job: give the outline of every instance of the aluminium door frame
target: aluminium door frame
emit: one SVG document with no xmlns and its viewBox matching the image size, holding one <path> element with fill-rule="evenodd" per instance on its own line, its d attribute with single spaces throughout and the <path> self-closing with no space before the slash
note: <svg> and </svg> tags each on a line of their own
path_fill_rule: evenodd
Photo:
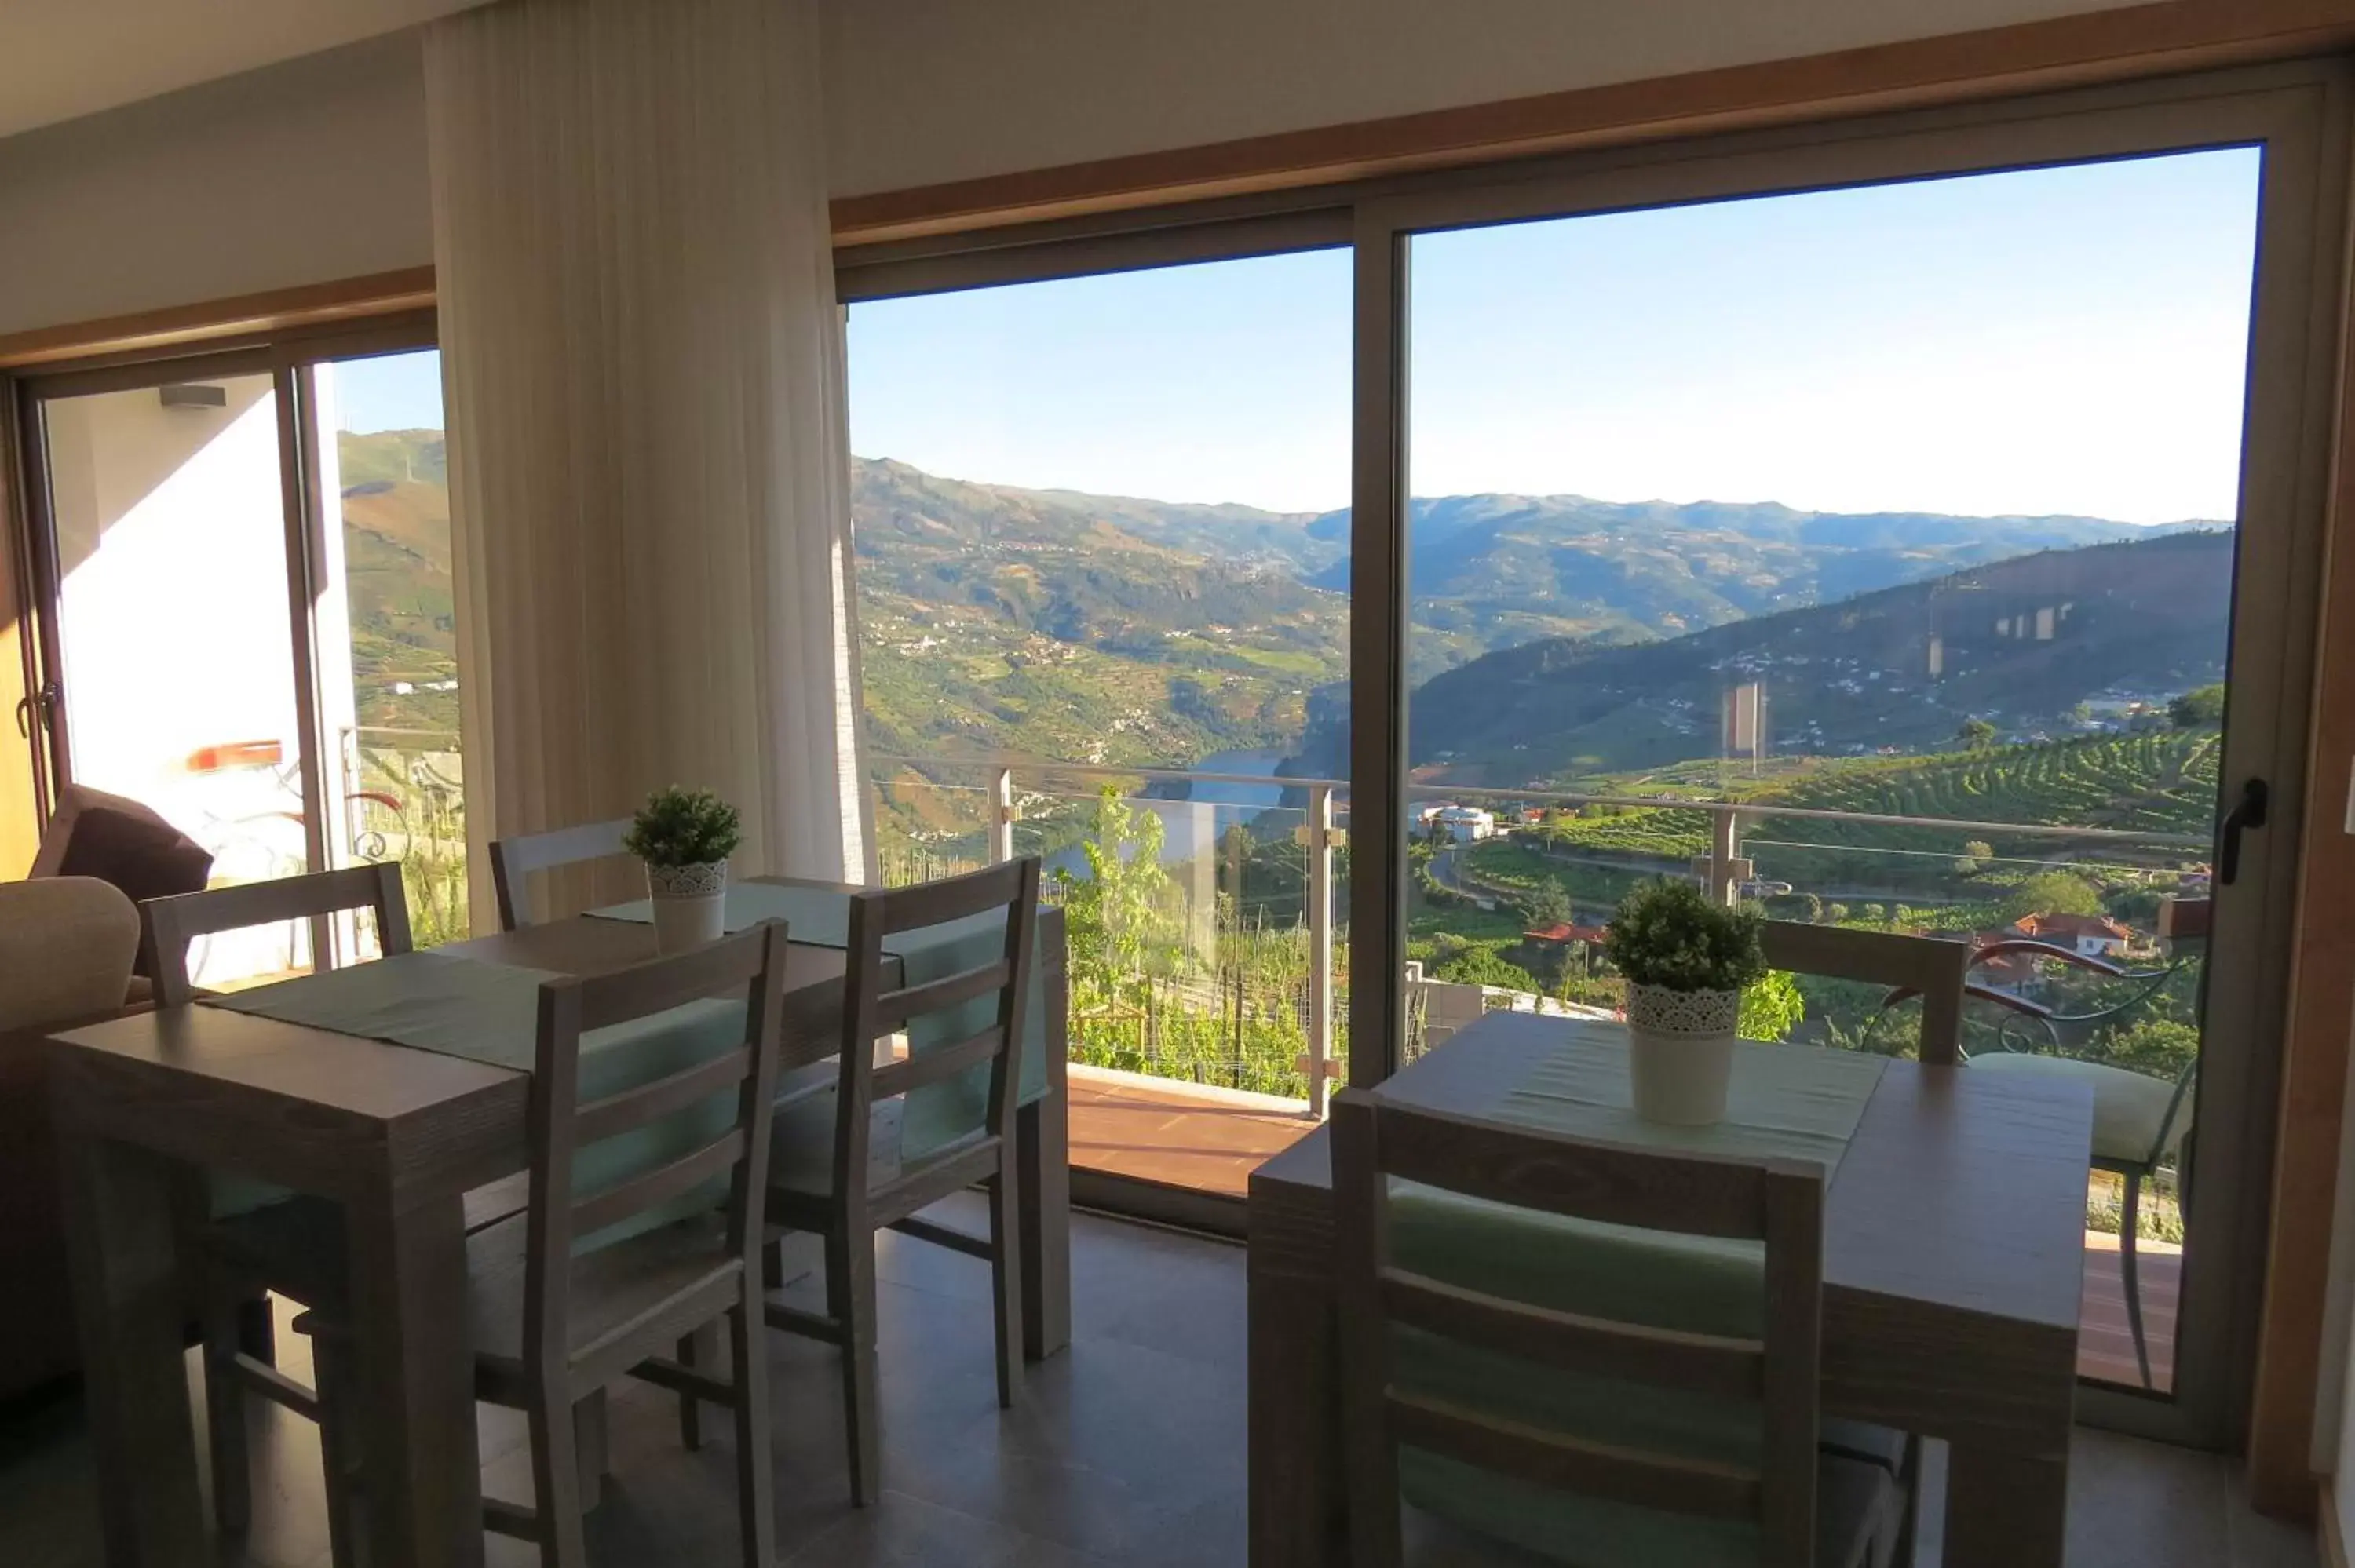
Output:
<svg viewBox="0 0 2355 1568">
<path fill-rule="evenodd" d="M 2172 1395 L 2083 1384 L 2080 1411 L 2101 1424 L 2193 1445 L 2231 1449 L 2243 1439 L 2256 1351 L 2274 1136 L 2328 496 L 2345 226 L 2349 71 L 2340 60 L 2309 60 L 1635 148 L 1401 182 L 1357 206 L 1358 320 L 1352 620 L 1353 860 L 1351 925 L 1359 975 L 1383 979 L 1351 990 L 1352 1081 L 1375 1082 L 1393 1068 L 1401 1042 L 1405 846 L 1408 423 L 1410 242 L 1419 233 L 2232 146 L 2264 148 L 2244 409 L 2222 789 L 2257 776 L 2273 783 L 2272 825 L 2252 839 L 2239 882 L 2217 890 L 2219 938 L 2209 953 L 2201 1061 L 2201 1180 L 2194 1185 Z"/>
<path fill-rule="evenodd" d="M 33 692 L 52 686 L 59 694 L 43 726 L 36 715 L 36 792 L 46 815 L 72 777 L 70 734 L 59 628 L 61 592 L 43 408 L 53 399 L 152 387 L 210 376 L 270 375 L 274 397 L 290 656 L 299 739 L 306 861 L 312 870 L 327 869 L 325 795 L 331 750 L 320 722 L 316 612 L 321 531 L 329 524 L 328 500 L 321 494 L 314 436 L 314 370 L 323 363 L 438 348 L 435 313 L 427 310 L 153 355 L 117 353 L 0 376 L 15 398 L 17 487 L 11 492 L 14 542 L 24 562 L 20 610 L 33 630 L 27 641 Z M 326 928 L 314 921 L 314 952 L 328 953 Z"/>
</svg>

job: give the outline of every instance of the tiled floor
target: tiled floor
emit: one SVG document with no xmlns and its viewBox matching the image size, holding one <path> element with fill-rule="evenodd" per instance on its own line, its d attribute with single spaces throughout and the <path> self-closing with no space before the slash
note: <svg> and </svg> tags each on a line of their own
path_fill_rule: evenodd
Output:
<svg viewBox="0 0 2355 1568">
<path fill-rule="evenodd" d="M 1106 1564 L 1240 1566 L 1244 1563 L 1244 1280 L 1240 1247 L 1083 1215 L 1075 1224 L 1073 1346 L 1031 1373 L 1020 1408 L 1001 1414 L 993 1395 L 985 1271 L 975 1262 L 888 1235 L 881 1245 L 885 1494 L 877 1508 L 854 1511 L 846 1501 L 834 1353 L 826 1347 L 772 1335 L 780 1558 L 787 1565 L 998 1568 L 1071 1568 Z M 2302 1534 L 2246 1514 L 2232 1461 L 2085 1433 L 2072 1478 L 2071 1568 L 2313 1568 L 2313 1547 Z M 600 1565 L 718 1568 L 738 1562 L 726 1436 L 694 1455 L 680 1449 L 669 1398 L 634 1383 L 616 1393 L 607 1500 L 591 1518 L 591 1556 Z M 61 1399 L 0 1413 L 0 1563 L 9 1568 L 83 1568 L 100 1562 L 95 1503 L 77 1405 Z M 224 1565 L 325 1563 L 316 1439 L 306 1423 L 267 1410 L 253 1414 L 258 1477 L 255 1527 L 243 1552 L 223 1551 Z M 518 1421 L 496 1411 L 482 1417 L 488 1487 L 522 1501 L 527 1472 Z M 1511 1561 L 1482 1544 L 1425 1531 L 1417 1562 L 1465 1567 Z M 493 1539 L 493 1565 L 530 1563 L 529 1550 Z M 1934 1450 L 1926 1501 L 1934 1518 L 1939 1487 Z M 975 1221 L 978 1208 L 960 1202 L 956 1222 Z"/>
<path fill-rule="evenodd" d="M 1298 1103 L 1126 1074 L 1074 1068 L 1071 1075 L 1071 1150 L 1073 1163 L 1126 1176 L 1239 1198 L 1245 1196 L 1250 1171 L 1313 1128 Z M 2088 1232 L 2086 1238 L 2080 1365 L 2083 1375 L 2132 1387 L 2142 1383 L 2129 1333 L 2115 1235 Z M 2155 1387 L 2163 1392 L 2170 1386 L 2175 1312 L 2182 1269 L 2179 1251 L 2147 1243 L 2140 1255 L 2146 1326 Z"/>
</svg>

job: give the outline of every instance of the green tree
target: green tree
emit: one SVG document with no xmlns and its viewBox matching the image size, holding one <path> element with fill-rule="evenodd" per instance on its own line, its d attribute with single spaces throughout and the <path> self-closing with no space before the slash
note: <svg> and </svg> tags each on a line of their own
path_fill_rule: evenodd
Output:
<svg viewBox="0 0 2355 1568">
<path fill-rule="evenodd" d="M 1542 990 L 1529 972 L 1502 958 L 1495 948 L 1484 945 L 1468 947 L 1460 954 L 1438 966 L 1432 978 L 1455 983 L 1482 985 L 1533 993 Z"/>
<path fill-rule="evenodd" d="M 1826 905 L 1820 896 L 1811 892 L 1802 895 L 1806 922 L 1811 924 L 1823 924 L 1826 916 Z"/>
<path fill-rule="evenodd" d="M 2171 723 L 2178 728 L 2212 727 L 2222 725 L 2225 705 L 2225 687 L 2221 683 L 2211 683 L 2181 694 L 2169 702 L 2168 710 Z"/>
<path fill-rule="evenodd" d="M 1059 866 L 1052 883 L 1065 913 L 1068 953 L 1075 1001 L 1101 1006 L 1117 1001 L 1135 1001 L 1153 980 L 1174 973 L 1182 951 L 1177 891 L 1162 863 L 1163 823 L 1157 812 L 1134 809 L 1109 785 L 1098 799 L 1087 836 L 1080 842 L 1089 872 L 1083 879 Z"/>
<path fill-rule="evenodd" d="M 1972 715 L 1965 720 L 1956 732 L 1955 738 L 1970 749 L 1980 749 L 1991 746 L 1997 737 L 1997 726 L 1986 719 Z"/>
<path fill-rule="evenodd" d="M 1987 841 L 1973 840 L 1966 842 L 1962 853 L 1955 862 L 1955 872 L 1960 876 L 1974 876 L 1979 874 L 1994 857 L 1994 850 Z"/>
<path fill-rule="evenodd" d="M 1541 927 L 1552 925 L 1572 923 L 1574 916 L 1571 895 L 1561 883 L 1550 877 L 1545 877 L 1530 887 L 1519 901 L 1522 913 L 1531 927 Z"/>
<path fill-rule="evenodd" d="M 2200 1029 L 2194 1022 L 2160 1017 L 2147 1017 L 2125 1027 L 2113 1029 L 2099 1039 L 2088 1054 L 2110 1064 L 2158 1078 L 2174 1079 L 2197 1057 L 2200 1045 Z"/>
<path fill-rule="evenodd" d="M 1851 912 L 1849 906 L 1843 903 L 1835 902 L 1825 906 L 1824 915 L 1828 923 L 1835 926 L 1845 925 L 1851 917 Z"/>
<path fill-rule="evenodd" d="M 2099 890 L 2083 877 L 2063 871 L 2046 871 L 2030 876 L 2022 881 L 2003 906 L 2007 917 L 2015 920 L 2035 914 L 2095 915 L 2104 912 Z"/>
<path fill-rule="evenodd" d="M 1805 1001 L 1791 974 L 1774 969 L 1749 986 L 1743 991 L 1737 1031 L 1742 1039 L 1767 1042 L 1783 1041 L 1806 1015 Z"/>
</svg>

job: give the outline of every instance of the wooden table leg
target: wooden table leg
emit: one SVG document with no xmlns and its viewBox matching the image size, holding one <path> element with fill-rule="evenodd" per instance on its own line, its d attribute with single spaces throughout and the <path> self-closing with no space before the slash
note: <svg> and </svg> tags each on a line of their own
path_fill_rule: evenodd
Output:
<svg viewBox="0 0 2355 1568">
<path fill-rule="evenodd" d="M 1070 1201 L 1068 1058 L 1068 980 L 1060 953 L 1050 957 L 1044 985 L 1047 1096 L 1021 1108 L 1017 1116 L 1025 1358 L 1039 1361 L 1064 1348 L 1071 1339 Z"/>
<path fill-rule="evenodd" d="M 1949 1449 L 1943 1563 L 1946 1568 L 2062 1568 L 2066 1536 L 2067 1465 L 2065 1448 L 2057 1456 L 2023 1456 L 2018 1453 L 1956 1444 Z"/>
<path fill-rule="evenodd" d="M 1247 1389 L 1248 1561 L 1251 1568 L 1336 1568 L 1346 1563 L 1346 1518 L 1340 1446 L 1337 1321 L 1330 1283 L 1314 1249 L 1305 1259 L 1295 1248 L 1303 1242 L 1329 1252 L 1329 1238 L 1302 1238 L 1295 1227 L 1270 1217 L 1255 1199 L 1247 1266 Z"/>
<path fill-rule="evenodd" d="M 389 1202 L 349 1203 L 346 1213 L 368 1485 L 367 1511 L 372 1562 L 425 1568 L 479 1568 L 485 1560 L 472 1347 L 467 1333 L 467 1287 L 463 1202 L 455 1192 L 400 1208 Z"/>
<path fill-rule="evenodd" d="M 59 1139 L 69 1255 L 107 1563 L 113 1568 L 209 1563 L 208 1528 L 198 1478 L 183 1351 L 188 1302 L 176 1239 L 174 1191 L 186 1173 L 175 1162 L 141 1150 L 75 1131 L 61 1115 Z"/>
</svg>

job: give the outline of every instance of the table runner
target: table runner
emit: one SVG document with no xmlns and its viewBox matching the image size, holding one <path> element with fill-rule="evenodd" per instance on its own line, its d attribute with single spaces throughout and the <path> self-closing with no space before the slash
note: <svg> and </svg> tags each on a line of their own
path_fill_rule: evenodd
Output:
<svg viewBox="0 0 2355 1568">
<path fill-rule="evenodd" d="M 1695 1237 L 1557 1216 L 1393 1181 L 1387 1212 L 1395 1264 L 1455 1285 L 1557 1310 L 1687 1332 L 1756 1338 L 1764 1323 L 1763 1245 Z M 1492 1118 L 1604 1142 L 1711 1155 L 1813 1160 L 1831 1177 L 1886 1064 L 1881 1058 L 1795 1045 L 1738 1044 L 1727 1121 L 1711 1128 L 1675 1128 L 1644 1121 L 1632 1112 L 1625 1025 L 1600 1021 L 1562 1020 L 1564 1040 L 1489 1112 Z M 1531 1425 L 1621 1446 L 1735 1465 L 1755 1463 L 1760 1437 L 1758 1405 L 1550 1370 L 1474 1344 L 1399 1329 L 1396 1372 L 1404 1386 Z M 1569 1538 L 1609 1547 L 1603 1559 L 1690 1564 L 1756 1562 L 1753 1528 L 1689 1520 L 1537 1488 L 1410 1449 L 1401 1457 L 1401 1486 L 1419 1505 L 1536 1550 Z"/>
<path fill-rule="evenodd" d="M 536 1065 L 538 991 L 551 972 L 426 950 L 405 954 L 203 1001 L 204 1004 L 529 1072 Z M 743 1002 L 711 999 L 581 1035 L 578 1088 L 584 1103 L 625 1091 L 711 1059 L 744 1039 Z M 575 1196 L 585 1197 L 688 1153 L 719 1135 L 735 1115 L 735 1095 L 725 1092 L 642 1128 L 575 1150 Z M 727 1189 L 723 1179 L 593 1236 L 576 1238 L 575 1252 L 585 1252 L 711 1206 Z"/>
<path fill-rule="evenodd" d="M 847 947 L 850 895 L 839 889 L 751 882 L 730 884 L 725 895 L 725 927 L 730 932 L 742 931 L 765 919 L 783 918 L 792 942 L 838 948 Z M 1004 917 L 986 912 L 964 919 L 885 938 L 884 949 L 900 958 L 906 984 L 918 985 L 988 964 L 1003 951 Z M 986 1119 L 987 1068 L 977 1067 L 946 1082 L 920 1087 L 907 1094 L 898 1133 L 902 1159 L 915 1160 L 945 1147 L 978 1128 Z M 1018 1098 L 1024 1105 L 1046 1096 L 1047 1011 L 1044 964 L 1034 963 L 1018 1065 Z M 995 1020 L 996 1000 L 986 997 L 911 1021 L 906 1032 L 913 1054 L 967 1039 Z M 653 921 L 651 900 L 639 900 L 591 911 L 593 917 L 646 923 Z"/>
</svg>

